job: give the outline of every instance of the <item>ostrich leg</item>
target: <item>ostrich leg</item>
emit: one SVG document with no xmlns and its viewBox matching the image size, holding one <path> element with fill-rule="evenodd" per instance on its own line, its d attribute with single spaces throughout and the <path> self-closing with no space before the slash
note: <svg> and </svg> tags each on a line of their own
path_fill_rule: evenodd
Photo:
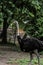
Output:
<svg viewBox="0 0 43 65">
<path fill-rule="evenodd" d="M 38 65 L 40 65 L 40 58 L 39 54 L 37 50 L 35 50 L 34 53 L 36 54 L 38 61 Z"/>
<path fill-rule="evenodd" d="M 30 54 L 30 61 L 28 65 L 32 65 L 32 61 L 33 57 L 31 51 Z"/>
</svg>

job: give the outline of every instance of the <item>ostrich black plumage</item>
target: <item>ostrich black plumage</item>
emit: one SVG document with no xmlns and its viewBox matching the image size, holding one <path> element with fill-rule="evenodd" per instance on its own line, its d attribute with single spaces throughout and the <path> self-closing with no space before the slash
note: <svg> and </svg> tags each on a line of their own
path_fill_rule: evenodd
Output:
<svg viewBox="0 0 43 65">
<path fill-rule="evenodd" d="M 39 52 L 43 51 L 43 43 L 39 40 L 38 39 L 33 37 L 29 37 L 26 35 L 27 36 L 24 35 L 22 39 L 19 34 L 17 37 L 17 38 L 20 45 L 20 47 L 23 52 L 24 49 L 26 53 L 27 52 L 33 51 L 37 49 L 38 53 Z"/>
<path fill-rule="evenodd" d="M 38 65 L 40 65 L 40 61 L 39 54 L 40 51 L 43 51 L 43 43 L 39 40 L 36 38 L 29 36 L 26 34 L 22 37 L 19 35 L 19 26 L 18 22 L 16 22 L 17 24 L 18 32 L 17 33 L 17 37 L 20 47 L 21 51 L 29 52 L 30 54 L 30 64 L 32 60 L 32 54 L 35 53 L 38 59 Z"/>
</svg>

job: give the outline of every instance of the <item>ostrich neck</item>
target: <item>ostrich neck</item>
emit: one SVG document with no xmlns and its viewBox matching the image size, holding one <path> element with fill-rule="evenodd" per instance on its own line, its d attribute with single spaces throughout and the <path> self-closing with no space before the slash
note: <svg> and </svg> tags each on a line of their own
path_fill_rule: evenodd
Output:
<svg viewBox="0 0 43 65">
<path fill-rule="evenodd" d="M 19 25 L 18 21 L 14 21 L 15 24 L 16 22 L 17 30 L 17 36 L 19 36 Z"/>
<path fill-rule="evenodd" d="M 17 36 L 19 36 L 19 25 L 17 21 Z"/>
</svg>

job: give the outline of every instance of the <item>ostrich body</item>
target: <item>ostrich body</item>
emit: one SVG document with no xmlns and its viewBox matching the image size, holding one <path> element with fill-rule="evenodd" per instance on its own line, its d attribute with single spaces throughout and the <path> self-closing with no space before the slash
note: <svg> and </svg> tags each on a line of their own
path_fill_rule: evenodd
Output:
<svg viewBox="0 0 43 65">
<path fill-rule="evenodd" d="M 22 38 L 19 36 L 17 36 L 18 40 L 18 41 L 20 45 L 21 50 L 24 51 L 25 49 L 25 52 L 32 52 L 37 49 L 38 53 L 39 52 L 43 51 L 43 43 L 39 40 L 37 38 L 31 37 Z"/>
<path fill-rule="evenodd" d="M 40 65 L 39 52 L 42 51 L 43 51 L 43 43 L 39 40 L 36 38 L 29 36 L 28 37 L 26 33 L 22 38 L 19 34 L 19 26 L 18 22 L 16 22 L 17 26 L 17 31 L 18 29 L 17 33 L 17 37 L 20 47 L 21 51 L 29 52 L 30 54 L 30 65 L 31 65 L 32 57 L 33 59 L 32 54 L 35 53 L 38 59 L 38 65 Z"/>
</svg>

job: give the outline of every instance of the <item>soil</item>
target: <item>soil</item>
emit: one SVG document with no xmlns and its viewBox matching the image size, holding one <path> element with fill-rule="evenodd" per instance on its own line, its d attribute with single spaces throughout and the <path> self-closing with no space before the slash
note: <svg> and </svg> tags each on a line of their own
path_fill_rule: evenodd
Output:
<svg viewBox="0 0 43 65">
<path fill-rule="evenodd" d="M 0 65 L 19 65 L 15 62 L 14 62 L 15 60 L 25 58 L 29 58 L 29 53 L 21 52 L 16 52 L 18 51 L 9 50 L 8 47 L 6 51 L 6 48 L 4 48 L 0 47 Z M 43 55 L 39 56 L 43 58 Z M 12 60 L 13 62 L 13 63 L 11 62 Z"/>
</svg>

